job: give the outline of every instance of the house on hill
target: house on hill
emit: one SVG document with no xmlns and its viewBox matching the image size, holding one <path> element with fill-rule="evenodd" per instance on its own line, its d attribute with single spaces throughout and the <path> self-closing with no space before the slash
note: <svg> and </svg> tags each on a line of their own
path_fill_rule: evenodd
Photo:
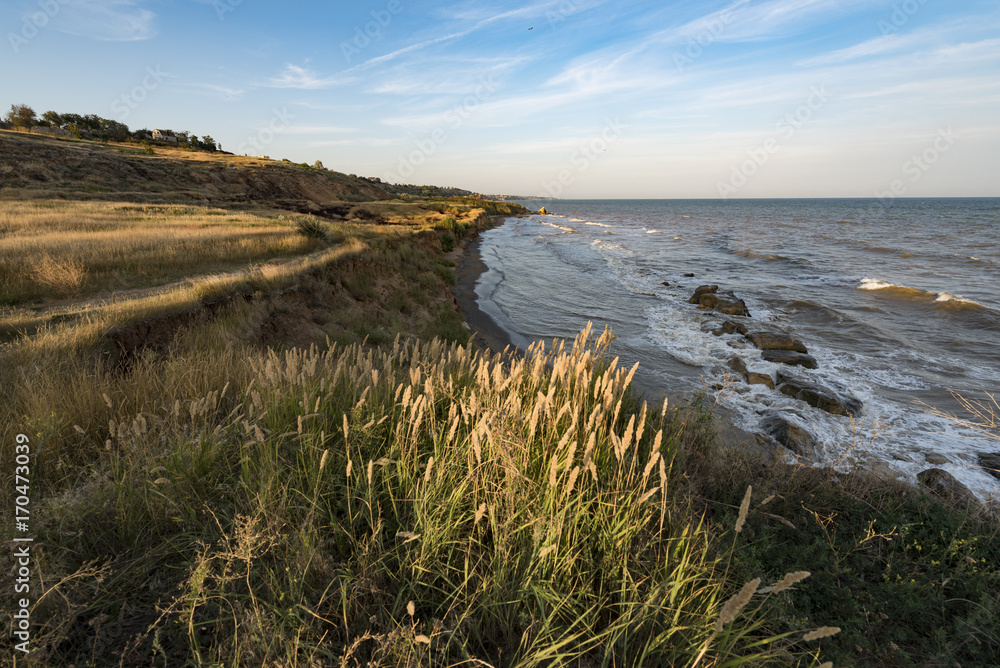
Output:
<svg viewBox="0 0 1000 668">
<path fill-rule="evenodd" d="M 169 130 L 154 129 L 152 132 L 152 139 L 155 141 L 159 141 L 177 144 L 178 140 L 173 131 Z"/>
</svg>

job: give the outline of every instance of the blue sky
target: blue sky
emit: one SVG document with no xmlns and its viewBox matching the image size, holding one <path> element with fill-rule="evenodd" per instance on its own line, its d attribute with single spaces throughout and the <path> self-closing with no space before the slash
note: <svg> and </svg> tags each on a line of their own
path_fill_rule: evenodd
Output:
<svg viewBox="0 0 1000 668">
<path fill-rule="evenodd" d="M 213 136 L 228 151 L 323 163 L 330 169 L 396 181 L 457 186 L 483 192 L 587 198 L 783 197 L 1000 196 L 1000 2 L 959 0 L 744 0 L 717 2 L 607 2 L 600 0 L 421 2 L 406 0 L 349 3 L 246 0 L 5 0 L 0 7 L 0 106 L 26 102 L 36 110 L 100 114 L 138 128 L 168 128 Z"/>
</svg>

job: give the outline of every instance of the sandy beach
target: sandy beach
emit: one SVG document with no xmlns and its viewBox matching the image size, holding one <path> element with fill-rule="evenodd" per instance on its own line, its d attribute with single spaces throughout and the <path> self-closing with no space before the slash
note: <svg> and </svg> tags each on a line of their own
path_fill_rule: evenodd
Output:
<svg viewBox="0 0 1000 668">
<path fill-rule="evenodd" d="M 476 237 L 467 241 L 464 246 L 456 249 L 455 256 L 457 280 L 452 290 L 466 323 L 474 334 L 475 343 L 482 348 L 500 352 L 509 346 L 517 351 L 507 332 L 497 325 L 493 319 L 479 308 L 475 287 L 479 276 L 488 269 L 481 257 L 479 250 L 480 239 Z"/>
</svg>

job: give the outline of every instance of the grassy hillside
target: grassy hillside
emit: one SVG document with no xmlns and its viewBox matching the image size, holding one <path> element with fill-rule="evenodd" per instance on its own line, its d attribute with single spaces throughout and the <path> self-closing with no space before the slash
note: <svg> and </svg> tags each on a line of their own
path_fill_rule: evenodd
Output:
<svg viewBox="0 0 1000 668">
<path fill-rule="evenodd" d="M 59 139 L 29 133 L 0 130 L 0 199 L 98 199 L 135 202 L 192 202 L 206 204 L 251 203 L 298 211 L 320 211 L 327 202 L 358 202 L 391 199 L 386 192 L 369 181 L 326 170 L 274 160 L 186 150 L 164 146 L 146 149 L 132 144 L 103 143 L 76 139 Z"/>
<path fill-rule="evenodd" d="M 649 403 L 630 386 L 633 373 L 606 355 L 613 334 L 585 331 L 573 342 L 538 343 L 519 357 L 474 350 L 452 296 L 454 248 L 517 206 L 462 198 L 414 203 L 379 198 L 357 203 L 339 175 L 214 155 L 137 155 L 114 146 L 1 134 L 0 170 L 18 179 L 0 181 L 0 453 L 12 463 L 18 433 L 30 441 L 31 617 L 34 665 L 503 666 L 887 666 L 1000 666 L 1000 540 L 994 519 L 867 472 L 831 472 L 772 462 L 714 439 L 710 407 L 698 396 L 685 406 Z M 35 168 L 50 182 L 20 175 L 33 150 L 49 159 Z M 1 621 L 12 624 L 13 590 L 0 587 Z M 12 475 L 0 477 L 0 493 L 9 500 L 19 494 Z M 7 634 L 0 641 L 0 656 L 21 659 Z M 166 176 L 149 179 L 128 173 L 138 165 Z M 8 522 L 0 536 L 9 545 L 15 528 Z M 198 180 L 215 173 L 232 175 L 216 183 Z"/>
</svg>

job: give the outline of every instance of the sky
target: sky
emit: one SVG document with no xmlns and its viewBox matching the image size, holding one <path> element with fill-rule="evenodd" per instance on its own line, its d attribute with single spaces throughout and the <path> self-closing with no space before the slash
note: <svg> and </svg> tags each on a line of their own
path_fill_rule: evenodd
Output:
<svg viewBox="0 0 1000 668">
<path fill-rule="evenodd" d="M 689 1 L 517 0 L 326 2 L 303 0 L 4 0 L 0 6 L 0 105 L 27 104 L 37 111 L 91 113 L 126 123 L 131 129 L 160 128 L 211 136 L 227 151 L 312 163 L 319 159 L 329 169 L 396 182 L 460 187 L 482 193 L 591 198 L 864 197 L 1000 196 L 1000 0 L 783 0 Z"/>
</svg>

